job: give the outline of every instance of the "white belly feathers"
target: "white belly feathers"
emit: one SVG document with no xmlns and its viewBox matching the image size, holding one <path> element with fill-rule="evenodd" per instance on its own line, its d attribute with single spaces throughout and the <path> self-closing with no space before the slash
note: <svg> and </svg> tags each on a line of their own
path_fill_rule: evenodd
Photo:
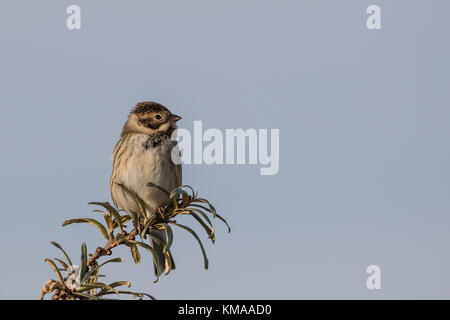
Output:
<svg viewBox="0 0 450 320">
<path fill-rule="evenodd" d="M 147 143 L 149 136 L 144 134 L 134 134 L 125 137 L 117 145 L 113 155 L 113 173 L 111 179 L 111 193 L 113 200 L 118 207 L 128 212 L 132 211 L 139 212 L 135 200 L 118 185 L 113 182 L 125 185 L 128 189 L 136 193 L 146 204 L 149 217 L 153 215 L 157 208 L 168 201 L 168 197 L 161 191 L 156 188 L 147 186 L 147 183 L 151 182 L 164 188 L 170 191 L 181 184 L 181 168 L 173 163 L 171 157 L 172 148 L 176 145 L 170 140 L 166 140 L 160 144 L 154 147 Z"/>
</svg>

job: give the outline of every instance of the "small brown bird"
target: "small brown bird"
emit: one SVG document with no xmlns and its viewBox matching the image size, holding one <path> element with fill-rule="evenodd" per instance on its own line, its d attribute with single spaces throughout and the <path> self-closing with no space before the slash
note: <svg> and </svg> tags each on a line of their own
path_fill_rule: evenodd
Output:
<svg viewBox="0 0 450 320">
<path fill-rule="evenodd" d="M 132 109 L 128 119 L 124 124 L 120 138 L 114 149 L 112 157 L 113 163 L 113 168 L 110 182 L 111 196 L 114 203 L 118 208 L 126 211 L 139 213 L 140 210 L 134 198 L 119 185 L 121 184 L 131 191 L 135 193 L 143 200 L 148 218 L 155 214 L 158 208 L 167 203 L 169 199 L 166 194 L 157 188 L 146 186 L 149 181 L 170 191 L 182 184 L 182 173 L 181 164 L 175 164 L 172 159 L 172 150 L 177 146 L 177 142 L 171 140 L 172 134 L 177 127 L 176 122 L 182 118 L 173 114 L 165 107 L 155 102 L 140 102 Z M 168 273 L 171 266 L 161 259 L 157 259 L 155 267 L 156 267 L 158 277 L 162 272 Z M 154 241 L 154 249 L 163 252 L 162 246 Z M 167 258 L 173 260 L 169 251 L 161 255 Z"/>
</svg>

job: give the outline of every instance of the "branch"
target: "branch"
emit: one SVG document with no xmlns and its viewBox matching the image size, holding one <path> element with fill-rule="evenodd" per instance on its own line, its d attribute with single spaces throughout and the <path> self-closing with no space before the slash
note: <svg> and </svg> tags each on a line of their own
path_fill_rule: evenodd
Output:
<svg viewBox="0 0 450 320">
<path fill-rule="evenodd" d="M 139 222 L 136 227 L 129 233 L 125 231 L 121 231 L 119 232 L 125 236 L 125 242 L 116 242 L 113 232 L 110 232 L 109 237 L 107 244 L 103 248 L 98 246 L 96 250 L 87 261 L 87 267 L 89 267 L 96 262 L 96 260 L 103 256 L 108 256 L 112 254 L 111 248 L 112 249 L 122 244 L 126 244 L 126 241 L 134 241 L 136 236 L 140 234 L 144 227 Z M 176 221 L 168 220 L 173 211 L 173 209 L 168 212 L 162 207 L 158 207 L 156 218 L 152 225 L 150 225 L 148 230 L 144 233 L 149 235 L 149 229 L 152 229 L 153 226 L 160 223 L 172 223 Z"/>
<path fill-rule="evenodd" d="M 155 283 L 162 273 L 168 274 L 171 269 L 175 269 L 175 265 L 172 255 L 169 250 L 173 242 L 172 225 L 189 232 L 198 242 L 202 251 L 205 269 L 208 269 L 208 261 L 202 242 L 194 230 L 185 225 L 177 223 L 173 218 L 183 215 L 191 216 L 203 227 L 211 241 L 215 242 L 214 227 L 207 214 L 219 219 L 226 224 L 230 233 L 230 228 L 224 218 L 219 215 L 208 200 L 198 197 L 196 192 L 189 186 L 181 186 L 170 192 L 149 182 L 148 187 L 155 187 L 163 191 L 170 199 L 169 203 L 157 209 L 155 215 L 147 216 L 144 202 L 134 193 L 121 186 L 133 196 L 141 212 L 121 215 L 118 209 L 107 202 L 90 202 L 90 204 L 102 206 L 104 210 L 92 210 L 104 215 L 105 225 L 93 218 L 82 218 L 66 220 L 61 224 L 65 226 L 76 223 L 86 223 L 95 226 L 106 240 L 105 247 L 97 247 L 94 253 L 88 255 L 86 244 L 82 243 L 80 269 L 74 269 L 71 259 L 61 246 L 55 242 L 50 243 L 62 251 L 66 261 L 57 258 L 51 259 L 45 259 L 57 276 L 57 280 L 50 280 L 46 282 L 41 292 L 41 300 L 48 293 L 54 293 L 51 299 L 56 300 L 81 299 L 97 300 L 108 294 L 129 294 L 141 298 L 145 296 L 155 299 L 148 294 L 114 289 L 119 286 L 131 286 L 130 281 L 118 281 L 108 284 L 97 281 L 100 276 L 99 270 L 103 265 L 113 262 L 123 262 L 121 258 L 110 259 L 99 264 L 98 259 L 104 256 L 111 256 L 113 248 L 123 244 L 130 248 L 134 262 L 138 265 L 141 258 L 138 247 L 146 249 L 153 255 L 153 264 L 156 277 Z M 125 231 L 125 223 L 131 220 L 134 228 L 129 232 Z M 135 240 L 137 235 L 146 240 L 149 235 L 150 245 L 144 242 Z"/>
<path fill-rule="evenodd" d="M 125 244 L 123 243 L 119 243 L 113 239 L 115 238 L 111 236 L 110 237 L 110 238 L 104 248 L 98 246 L 94 254 L 88 259 L 87 263 L 87 267 L 91 266 L 99 258 L 106 255 L 108 256 L 112 254 L 112 253 L 111 249 L 116 247 L 121 244 Z M 138 228 L 134 228 L 129 234 L 125 231 L 121 232 L 125 237 L 126 240 L 130 241 L 134 241 L 135 237 L 138 233 Z"/>
</svg>

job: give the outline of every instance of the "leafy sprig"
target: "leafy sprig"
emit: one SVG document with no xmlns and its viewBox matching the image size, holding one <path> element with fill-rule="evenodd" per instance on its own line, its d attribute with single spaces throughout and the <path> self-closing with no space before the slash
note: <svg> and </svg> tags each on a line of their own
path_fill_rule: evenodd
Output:
<svg viewBox="0 0 450 320">
<path fill-rule="evenodd" d="M 105 247 L 97 247 L 94 253 L 88 255 L 85 242 L 81 246 L 81 259 L 78 276 L 79 280 L 76 286 L 70 285 L 69 280 L 74 278 L 72 262 L 68 255 L 58 243 L 52 242 L 54 246 L 60 249 L 66 261 L 57 258 L 46 260 L 55 273 L 58 280 L 48 280 L 42 289 L 41 300 L 48 293 L 53 292 L 52 299 L 84 299 L 97 300 L 113 294 L 128 294 L 140 298 L 148 297 L 154 299 L 150 294 L 115 289 L 120 286 L 131 286 L 129 281 L 120 281 L 107 284 L 98 281 L 100 268 L 109 263 L 124 261 L 120 258 L 110 259 L 100 265 L 96 262 L 100 257 L 112 254 L 112 249 L 119 245 L 127 246 L 136 265 L 140 264 L 141 256 L 139 248 L 144 249 L 152 255 L 156 282 L 162 273 L 167 274 L 176 267 L 170 249 L 173 243 L 174 233 L 171 225 L 180 228 L 190 233 L 198 242 L 203 256 L 205 269 L 208 269 L 209 263 L 205 249 L 200 238 L 193 229 L 174 220 L 177 216 L 186 215 L 193 217 L 202 227 L 211 241 L 215 243 L 215 231 L 209 215 L 224 222 L 228 228 L 228 232 L 232 231 L 225 219 L 217 213 L 213 205 L 207 200 L 199 197 L 192 187 L 184 185 L 169 191 L 150 182 L 146 185 L 151 188 L 156 188 L 168 196 L 169 201 L 157 210 L 156 214 L 150 215 L 146 208 L 145 203 L 136 193 L 121 184 L 117 184 L 135 200 L 139 211 L 121 215 L 120 211 L 108 202 L 90 202 L 89 204 L 96 205 L 102 208 L 93 210 L 93 212 L 103 214 L 104 224 L 93 218 L 80 218 L 67 220 L 63 222 L 62 226 L 78 223 L 87 223 L 93 225 L 107 241 Z M 133 229 L 127 233 L 128 224 L 131 220 Z M 161 271 L 161 265 L 166 267 Z M 156 250 L 157 246 L 163 250 Z"/>
</svg>

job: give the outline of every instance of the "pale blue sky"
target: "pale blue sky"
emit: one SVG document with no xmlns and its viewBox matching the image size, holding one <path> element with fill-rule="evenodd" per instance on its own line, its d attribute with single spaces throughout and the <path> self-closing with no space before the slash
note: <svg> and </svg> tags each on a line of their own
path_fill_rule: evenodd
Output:
<svg viewBox="0 0 450 320">
<path fill-rule="evenodd" d="M 38 299 L 42 284 L 53 275 L 44 258 L 60 254 L 48 242 L 58 241 L 78 260 L 81 241 L 86 241 L 90 252 L 103 242 L 93 227 L 84 225 L 61 228 L 61 222 L 68 218 L 93 216 L 86 202 L 109 200 L 110 156 L 130 108 L 138 101 L 154 99 L 184 117 L 179 125 L 191 129 L 194 120 L 202 120 L 205 128 L 280 128 L 280 170 L 276 176 L 259 176 L 259 166 L 184 166 L 182 179 L 211 201 L 230 222 L 232 233 L 217 221 L 216 245 L 204 241 L 211 265 L 205 272 L 197 242 L 182 231 L 176 231 L 173 252 L 178 269 L 155 284 L 151 259 L 146 255 L 139 267 L 135 267 L 126 249 L 114 250 L 115 256 L 122 256 L 128 262 L 106 268 L 110 281 L 130 280 L 135 290 L 148 292 L 161 299 L 232 298 L 300 299 L 305 298 L 379 299 L 402 298 L 450 298 L 450 196 L 450 127 L 449 58 L 450 6 L 449 1 L 249 1 L 86 1 L 37 1 L 3 0 L 0 5 L 0 85 L 2 165 L 0 169 L 2 220 L 0 243 L 2 284 L 0 298 Z M 365 24 L 366 9 L 371 3 L 382 6 L 382 31 L 368 31 Z M 67 5 L 79 4 L 82 11 L 82 31 L 68 31 L 65 25 Z M 377 263 L 382 269 L 382 290 L 370 292 L 366 287 L 366 266 Z"/>
</svg>

